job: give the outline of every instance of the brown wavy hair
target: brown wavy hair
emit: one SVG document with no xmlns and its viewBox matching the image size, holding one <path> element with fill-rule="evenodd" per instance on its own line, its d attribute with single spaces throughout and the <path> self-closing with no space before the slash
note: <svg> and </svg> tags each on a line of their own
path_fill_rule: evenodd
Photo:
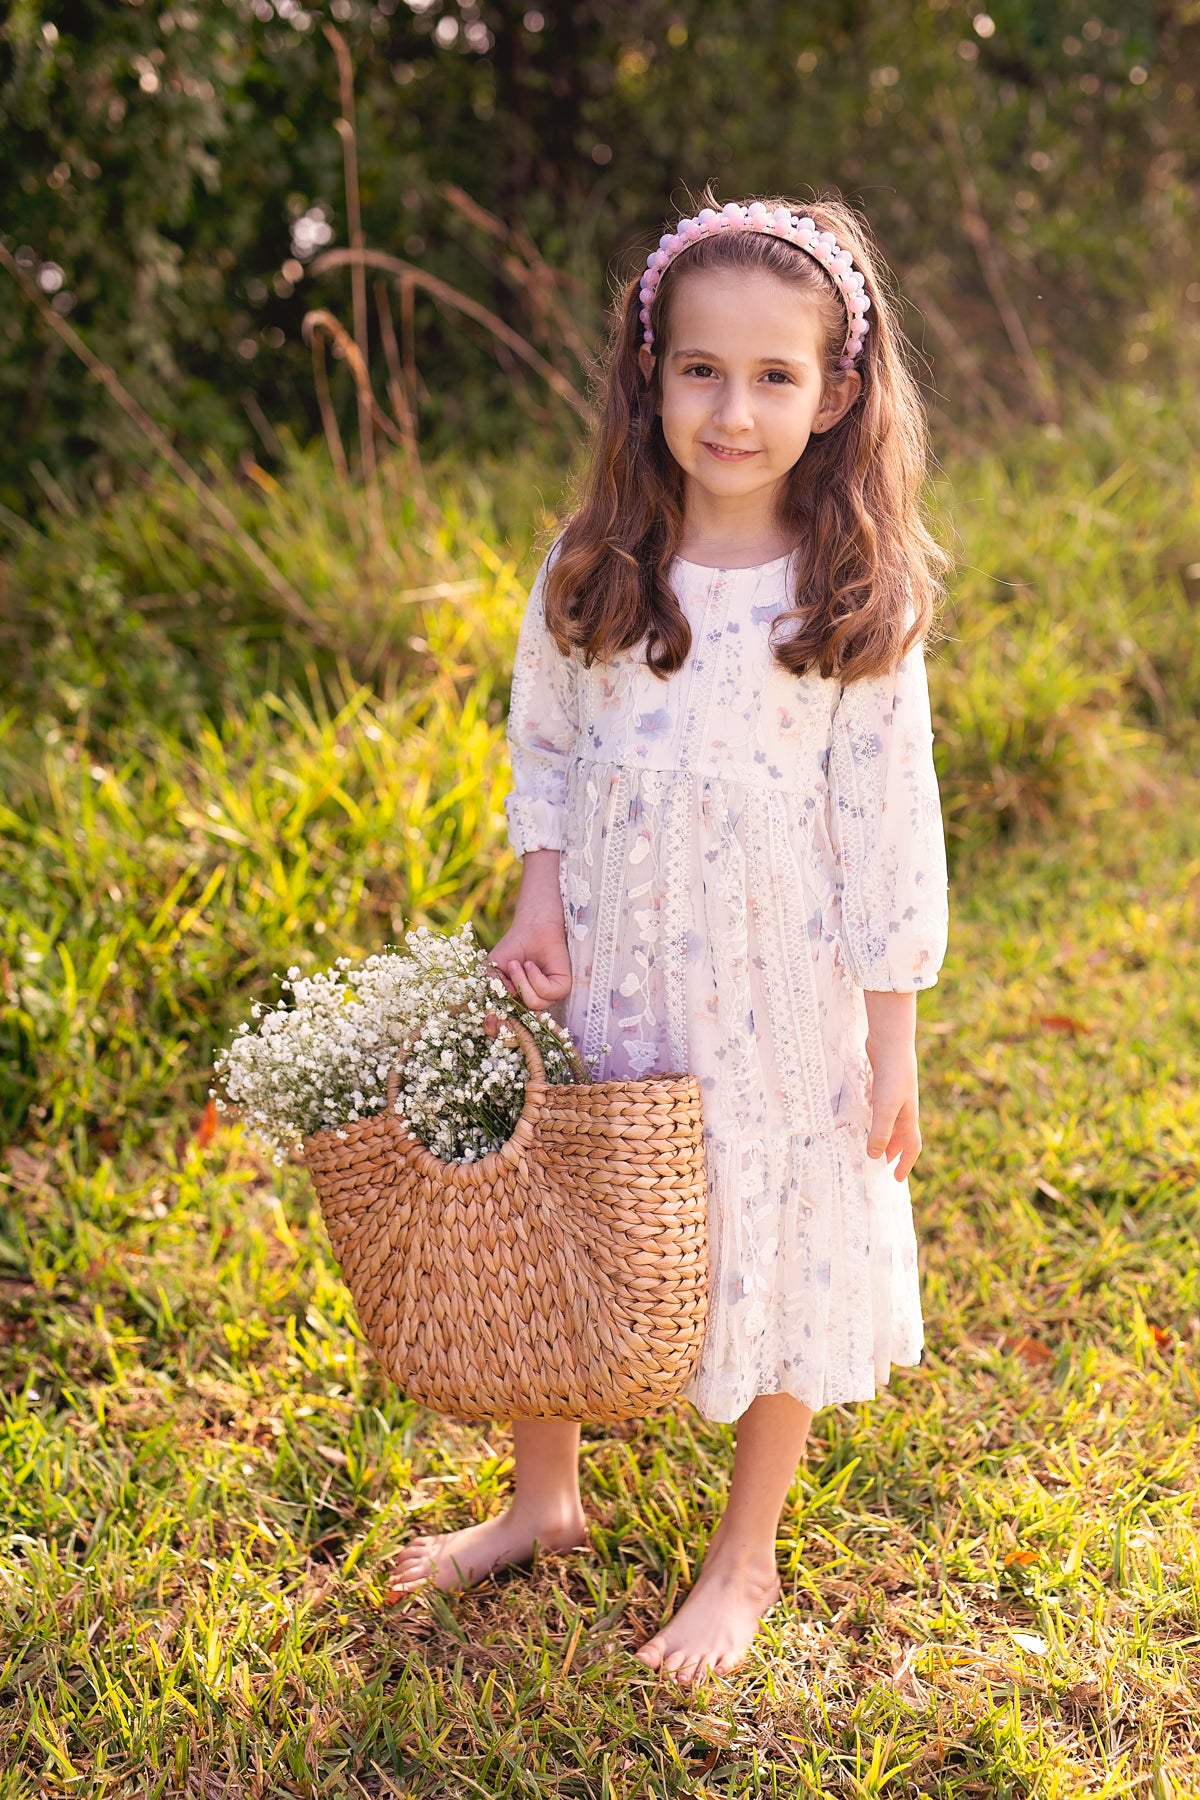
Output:
<svg viewBox="0 0 1200 1800">
<path fill-rule="evenodd" d="M 783 536 L 798 551 L 795 604 L 773 624 L 772 647 L 777 663 L 799 675 L 813 668 L 844 683 L 888 672 L 930 629 L 947 559 L 927 528 L 921 502 L 928 455 L 925 413 L 897 323 L 895 302 L 864 220 L 842 200 L 825 198 L 806 204 L 781 196 L 762 196 L 765 206 L 806 214 L 850 251 L 870 294 L 870 329 L 857 363 L 863 389 L 844 416 L 824 434 L 815 434 L 778 489 L 775 516 Z M 829 276 L 809 254 L 784 240 L 750 231 L 732 231 L 694 241 L 667 267 L 651 307 L 657 365 L 649 383 L 638 366 L 640 269 L 620 290 L 607 349 L 598 366 L 599 406 L 589 462 L 547 578 L 544 601 L 547 625 L 563 653 L 577 648 L 589 666 L 645 641 L 647 663 L 663 679 L 682 666 L 691 645 L 690 628 L 668 578 L 684 529 L 684 476 L 666 444 L 658 414 L 662 357 L 670 341 L 672 301 L 680 282 L 706 270 L 730 269 L 773 274 L 820 307 L 825 333 L 825 383 L 834 388 L 846 378 L 838 365 L 848 328 L 844 305 Z M 699 204 L 720 206 L 708 189 Z"/>
</svg>

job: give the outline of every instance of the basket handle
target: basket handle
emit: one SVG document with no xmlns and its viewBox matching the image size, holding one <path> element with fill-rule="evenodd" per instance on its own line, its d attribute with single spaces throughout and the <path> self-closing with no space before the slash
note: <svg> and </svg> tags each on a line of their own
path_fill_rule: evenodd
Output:
<svg viewBox="0 0 1200 1800">
<path fill-rule="evenodd" d="M 529 1072 L 530 1082 L 544 1086 L 546 1082 L 544 1059 L 532 1032 L 518 1019 L 511 1017 L 501 1020 L 501 1030 L 508 1028 L 513 1033 L 523 1053 Z M 388 1111 L 394 1112 L 399 1093 L 400 1080 L 411 1051 L 413 1033 L 401 1048 L 388 1080 Z M 564 1052 L 567 1056 L 576 1082 L 588 1082 L 590 1078 L 574 1044 L 569 1051 L 564 1044 Z"/>
</svg>

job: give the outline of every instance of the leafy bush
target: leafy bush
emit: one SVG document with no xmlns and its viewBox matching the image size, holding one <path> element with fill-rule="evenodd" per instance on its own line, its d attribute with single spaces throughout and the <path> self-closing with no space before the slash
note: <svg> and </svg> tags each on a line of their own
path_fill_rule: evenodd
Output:
<svg viewBox="0 0 1200 1800">
<path fill-rule="evenodd" d="M 357 164 L 365 239 L 495 308 L 576 380 L 580 348 L 593 343 L 613 261 L 635 239 L 654 240 L 671 202 L 718 176 L 725 196 L 792 186 L 861 194 L 937 360 L 937 384 L 961 417 L 1037 400 L 1047 372 L 1077 382 L 1195 336 L 1184 289 L 1195 200 L 1195 119 L 1183 81 L 1193 29 L 1184 0 L 1124 0 L 1114 22 L 1090 18 L 1077 0 L 982 11 L 896 0 L 814 0 L 802 9 L 719 0 L 639 0 L 638 5 L 523 7 L 209 0 L 144 0 L 136 6 L 18 0 L 0 24 L 0 176 L 8 247 L 191 455 L 214 446 L 226 458 L 263 437 L 264 416 L 306 440 L 319 425 L 301 323 L 310 306 L 349 312 L 345 270 L 313 275 L 319 239 L 347 244 L 336 60 L 321 28 L 335 18 L 356 66 Z M 24 301 L 0 307 L 0 388 L 15 422 L 0 444 L 0 501 L 21 511 L 124 475 L 140 455 L 126 423 Z M 486 334 L 419 293 L 414 328 L 425 448 L 473 455 L 547 415 L 545 390 Z M 550 271 L 564 278 L 574 330 L 549 329 Z M 348 418 L 355 394 L 343 368 L 334 400 Z M 453 196 L 462 189 L 494 215 L 490 225 Z M 996 300 L 997 281 L 1009 296 L 1008 329 Z"/>
</svg>

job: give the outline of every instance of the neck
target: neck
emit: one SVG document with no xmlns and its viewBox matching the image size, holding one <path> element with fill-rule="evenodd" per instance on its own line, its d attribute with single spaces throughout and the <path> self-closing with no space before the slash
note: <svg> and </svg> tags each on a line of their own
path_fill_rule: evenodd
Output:
<svg viewBox="0 0 1200 1800">
<path fill-rule="evenodd" d="M 792 547 L 783 537 L 774 516 L 772 493 L 764 500 L 761 494 L 725 497 L 709 493 L 690 480 L 685 487 L 684 530 L 678 553 L 688 560 L 726 566 L 746 566 L 784 556 Z"/>
</svg>

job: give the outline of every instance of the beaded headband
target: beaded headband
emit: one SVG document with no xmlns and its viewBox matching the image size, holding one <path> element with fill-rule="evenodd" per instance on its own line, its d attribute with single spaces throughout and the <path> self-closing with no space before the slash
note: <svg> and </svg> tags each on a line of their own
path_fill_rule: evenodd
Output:
<svg viewBox="0 0 1200 1800">
<path fill-rule="evenodd" d="M 806 251 L 827 271 L 846 305 L 849 327 L 839 364 L 844 370 L 854 366 L 869 328 L 865 314 L 871 304 L 862 274 L 854 268 L 850 253 L 839 246 L 833 234 L 819 229 L 812 217 L 794 215 L 785 207 L 770 211 L 759 201 L 746 206 L 731 201 L 719 211 L 706 207 L 694 218 L 680 219 L 673 232 L 661 236 L 658 248 L 649 255 L 639 290 L 640 310 L 645 345 L 652 346 L 651 305 L 664 272 L 679 254 L 695 242 L 731 229 L 758 231 L 787 241 Z"/>
</svg>

